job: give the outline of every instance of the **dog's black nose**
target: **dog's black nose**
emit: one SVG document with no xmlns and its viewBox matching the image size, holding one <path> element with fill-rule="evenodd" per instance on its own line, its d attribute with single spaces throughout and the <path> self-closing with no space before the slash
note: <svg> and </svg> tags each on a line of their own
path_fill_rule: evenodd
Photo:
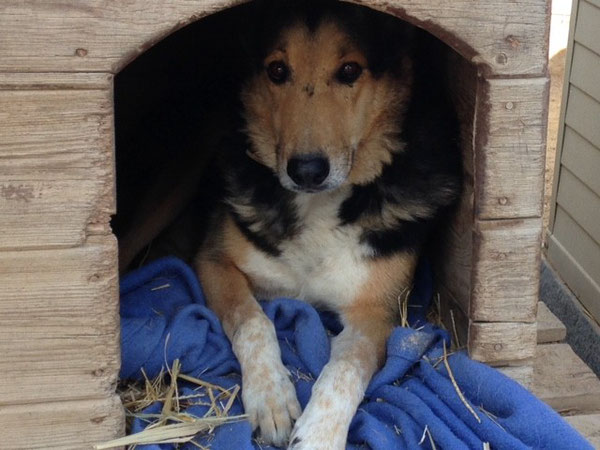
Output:
<svg viewBox="0 0 600 450">
<path fill-rule="evenodd" d="M 292 157 L 288 162 L 287 172 L 291 179 L 301 188 L 305 188 L 309 189 L 319 187 L 329 174 L 330 168 L 328 159 L 318 154 L 310 154 Z"/>
</svg>

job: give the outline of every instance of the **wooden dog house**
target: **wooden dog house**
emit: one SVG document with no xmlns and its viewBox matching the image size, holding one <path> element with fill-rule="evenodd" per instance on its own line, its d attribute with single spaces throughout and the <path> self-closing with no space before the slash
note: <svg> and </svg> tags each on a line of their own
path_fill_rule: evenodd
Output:
<svg viewBox="0 0 600 450">
<path fill-rule="evenodd" d="M 146 0 L 109 1 L 5 0 L 0 4 L 0 267 L 0 428 L 3 432 L 0 448 L 85 448 L 123 433 L 124 413 L 115 392 L 120 358 L 119 343 L 117 248 L 109 223 L 115 208 L 113 78 L 125 65 L 161 39 L 189 23 L 243 1 L 239 0 L 170 1 Z M 364 0 L 355 2 L 398 16 L 429 31 L 458 52 L 450 67 L 456 104 L 460 113 L 467 180 L 462 206 L 451 231 L 440 290 L 451 307 L 462 343 L 466 343 L 472 357 L 506 369 L 513 376 L 527 383 L 535 350 L 546 124 L 549 3 L 543 0 L 444 1 L 440 0 Z"/>
</svg>

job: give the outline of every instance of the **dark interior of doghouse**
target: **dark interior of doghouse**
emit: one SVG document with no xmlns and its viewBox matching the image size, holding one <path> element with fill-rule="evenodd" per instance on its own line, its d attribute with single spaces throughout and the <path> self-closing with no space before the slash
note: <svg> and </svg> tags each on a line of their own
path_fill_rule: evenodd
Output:
<svg viewBox="0 0 600 450">
<path fill-rule="evenodd" d="M 174 255 L 190 261 L 201 239 L 206 212 L 211 206 L 210 196 L 202 195 L 211 189 L 213 172 L 205 170 L 217 146 L 220 124 L 227 120 L 227 107 L 235 103 L 240 83 L 247 69 L 244 54 L 243 30 L 253 25 L 248 3 L 206 17 L 175 32 L 138 57 L 118 74 L 115 81 L 116 164 L 117 172 L 117 213 L 112 222 L 113 229 L 120 241 L 136 249 L 135 255 L 127 255 L 121 244 L 121 257 L 131 262 L 128 267 L 120 267 L 121 272 L 133 269 L 161 256 Z M 446 94 L 450 97 L 459 121 L 465 180 L 463 198 L 451 225 L 434 239 L 431 253 L 440 278 L 468 282 L 469 272 L 460 262 L 470 260 L 472 211 L 473 119 L 476 88 L 476 68 L 445 44 L 444 49 L 432 62 L 432 69 L 442 71 Z M 151 217 L 151 224 L 145 223 L 140 218 Z"/>
</svg>

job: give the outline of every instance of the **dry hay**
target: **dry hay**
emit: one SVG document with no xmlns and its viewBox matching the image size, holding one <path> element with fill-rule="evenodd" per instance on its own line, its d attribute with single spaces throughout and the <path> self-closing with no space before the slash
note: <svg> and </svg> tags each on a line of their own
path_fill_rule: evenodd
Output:
<svg viewBox="0 0 600 450">
<path fill-rule="evenodd" d="M 127 446 L 132 449 L 141 444 L 192 443 L 201 449 L 206 448 L 193 440 L 199 435 L 210 436 L 217 426 L 246 419 L 246 415 L 230 416 L 228 414 L 240 390 L 239 384 L 229 390 L 181 373 L 179 360 L 175 360 L 172 367 L 165 372 L 161 370 L 160 374 L 151 381 L 142 370 L 144 382 L 136 381 L 120 385 L 119 393 L 126 411 L 128 431 L 134 418 L 139 418 L 151 424 L 141 432 L 94 446 L 98 450 Z M 210 407 L 204 416 L 198 417 L 185 412 L 185 408 L 192 405 L 202 405 Z M 177 384 L 179 379 L 197 386 L 194 390 L 194 394 L 180 395 Z M 142 410 L 157 402 L 164 404 L 159 414 L 144 414 Z"/>
</svg>

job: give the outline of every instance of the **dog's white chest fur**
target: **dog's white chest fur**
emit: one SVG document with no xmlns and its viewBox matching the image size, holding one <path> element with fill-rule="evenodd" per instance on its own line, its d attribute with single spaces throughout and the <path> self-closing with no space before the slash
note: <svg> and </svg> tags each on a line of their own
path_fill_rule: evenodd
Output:
<svg viewBox="0 0 600 450">
<path fill-rule="evenodd" d="M 242 269 L 251 279 L 257 298 L 272 298 L 282 296 L 301 299 L 313 303 L 319 303 L 330 307 L 341 306 L 354 298 L 368 278 L 369 267 L 365 258 L 369 251 L 368 247 L 359 242 L 360 228 L 353 226 L 339 227 L 338 209 L 348 194 L 347 189 L 317 194 L 299 194 L 296 199 L 301 225 L 298 235 L 294 239 L 284 242 L 280 247 L 282 254 L 276 257 L 270 256 L 258 250 L 251 251 Z"/>
</svg>

